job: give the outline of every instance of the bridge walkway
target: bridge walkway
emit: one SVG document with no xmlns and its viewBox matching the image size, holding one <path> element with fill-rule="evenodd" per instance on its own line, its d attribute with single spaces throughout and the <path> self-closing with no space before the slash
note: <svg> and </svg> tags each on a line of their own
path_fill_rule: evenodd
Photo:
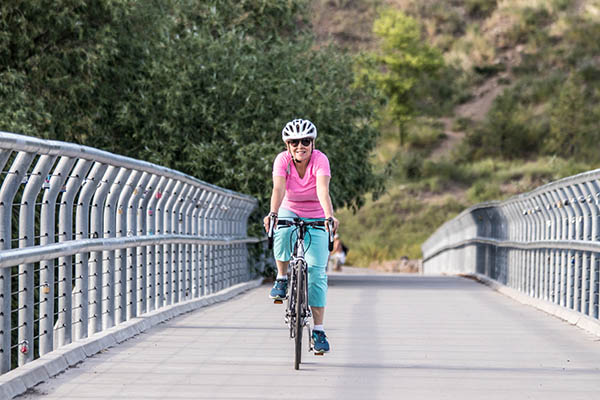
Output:
<svg viewBox="0 0 600 400">
<path fill-rule="evenodd" d="M 272 304 L 267 298 L 268 286 L 264 285 L 223 303 L 219 303 L 173 319 L 93 357 L 27 392 L 18 399 L 291 399 L 512 399 L 597 399 L 600 392 L 600 339 L 556 318 L 506 297 L 475 281 L 458 277 L 373 274 L 332 274 L 325 326 L 333 348 L 331 353 L 321 357 L 306 353 L 300 371 L 293 370 L 293 343 L 283 322 L 283 306 Z"/>
</svg>

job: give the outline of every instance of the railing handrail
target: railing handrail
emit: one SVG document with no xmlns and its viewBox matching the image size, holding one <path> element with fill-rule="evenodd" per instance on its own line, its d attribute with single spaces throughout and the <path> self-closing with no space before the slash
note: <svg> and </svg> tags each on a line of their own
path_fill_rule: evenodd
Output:
<svg viewBox="0 0 600 400">
<path fill-rule="evenodd" d="M 438 228 L 424 243 L 423 247 L 429 247 L 428 242 L 431 240 L 435 241 L 435 236 L 438 231 L 443 231 L 447 226 L 451 226 L 454 222 L 453 221 L 470 214 L 477 210 L 517 203 L 523 200 L 544 192 L 554 189 L 587 182 L 593 179 L 600 179 L 600 169 L 596 169 L 594 170 L 588 171 L 547 183 L 527 192 L 521 193 L 502 201 L 496 200 L 479 203 L 471 206 L 464 210 L 458 215 L 451 220 L 447 221 Z"/>
<path fill-rule="evenodd" d="M 9 268 L 21 264 L 34 263 L 72 255 L 84 252 L 92 252 L 109 251 L 127 248 L 169 244 L 220 245 L 255 243 L 261 242 L 261 238 L 233 237 L 201 237 L 190 235 L 181 235 L 169 234 L 167 235 L 149 235 L 111 238 L 105 239 L 83 239 L 25 248 L 16 248 L 8 250 L 0 251 L 0 268 Z"/>
<path fill-rule="evenodd" d="M 232 197 L 254 202 L 257 203 L 257 200 L 251 196 L 243 194 L 205 182 L 196 178 L 175 170 L 164 167 L 148 162 L 112 153 L 87 146 L 21 135 L 0 131 L 0 149 L 35 153 L 39 155 L 62 156 L 75 158 L 109 164 L 118 167 L 133 169 L 158 175 L 178 180 L 198 186 L 210 191 L 215 191 L 226 193 Z"/>
</svg>

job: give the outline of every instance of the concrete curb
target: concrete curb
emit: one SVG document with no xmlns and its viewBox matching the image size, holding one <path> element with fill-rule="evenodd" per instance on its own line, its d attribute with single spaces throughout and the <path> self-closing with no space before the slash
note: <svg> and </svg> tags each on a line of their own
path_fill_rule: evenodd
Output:
<svg viewBox="0 0 600 400">
<path fill-rule="evenodd" d="M 244 292 L 255 288 L 261 285 L 263 278 L 239 284 L 210 295 L 165 307 L 142 315 L 85 339 L 77 341 L 53 351 L 23 366 L 19 367 L 0 376 L 0 399 L 11 399 L 26 392 L 30 388 L 56 375 L 94 355 L 101 351 L 121 343 L 167 320 L 185 313 L 219 302 L 228 300 Z"/>
<path fill-rule="evenodd" d="M 541 299 L 531 297 L 516 290 L 506 286 L 481 274 L 474 273 L 460 275 L 468 278 L 472 278 L 513 299 L 523 304 L 531 306 L 552 315 L 593 334 L 600 337 L 600 321 L 578 312 Z"/>
</svg>

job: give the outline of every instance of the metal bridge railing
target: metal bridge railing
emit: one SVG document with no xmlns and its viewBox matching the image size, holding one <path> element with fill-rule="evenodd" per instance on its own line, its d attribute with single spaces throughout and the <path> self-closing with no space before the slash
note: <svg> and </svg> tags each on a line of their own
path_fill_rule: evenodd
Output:
<svg viewBox="0 0 600 400">
<path fill-rule="evenodd" d="M 247 244 L 258 240 L 246 236 L 247 220 L 257 203 L 254 198 L 208 184 L 185 174 L 149 163 L 78 145 L 0 132 L 0 373 L 25 364 L 55 349 L 161 307 L 209 294 L 250 279 Z"/>
<path fill-rule="evenodd" d="M 422 246 L 425 273 L 473 273 L 480 274 L 532 297 L 549 302 L 595 319 L 599 319 L 600 219 L 600 170 L 595 170 L 553 182 L 503 202 L 492 202 L 475 205 L 438 229 Z"/>
</svg>

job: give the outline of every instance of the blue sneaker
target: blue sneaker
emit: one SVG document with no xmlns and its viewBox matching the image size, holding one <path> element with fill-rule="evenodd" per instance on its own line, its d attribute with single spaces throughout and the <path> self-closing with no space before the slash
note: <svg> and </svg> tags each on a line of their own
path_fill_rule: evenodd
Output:
<svg viewBox="0 0 600 400">
<path fill-rule="evenodd" d="M 274 284 L 269 296 L 271 299 L 278 300 L 283 300 L 287 298 L 287 292 L 288 280 L 286 279 L 277 279 Z"/>
<path fill-rule="evenodd" d="M 323 353 L 329 352 L 330 348 L 326 335 L 324 331 L 316 330 L 312 330 L 312 336 L 314 352 L 322 354 Z"/>
</svg>

